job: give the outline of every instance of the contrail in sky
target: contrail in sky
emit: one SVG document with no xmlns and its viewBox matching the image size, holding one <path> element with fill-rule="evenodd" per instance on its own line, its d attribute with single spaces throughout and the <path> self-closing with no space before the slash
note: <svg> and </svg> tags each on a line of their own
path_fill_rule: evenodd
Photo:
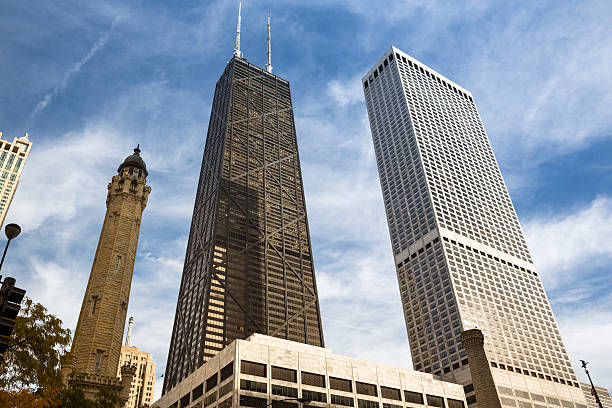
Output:
<svg viewBox="0 0 612 408">
<path fill-rule="evenodd" d="M 85 56 L 81 60 L 77 62 L 66 72 L 62 81 L 59 85 L 55 86 L 53 90 L 45 95 L 37 105 L 32 113 L 32 117 L 34 117 L 42 111 L 52 102 L 53 98 L 62 93 L 66 88 L 69 82 L 74 75 L 78 74 L 82 67 L 102 49 L 106 44 L 110 36 L 114 30 L 121 17 L 115 17 L 109 30 L 101 36 L 97 42 L 93 45 Z"/>
</svg>

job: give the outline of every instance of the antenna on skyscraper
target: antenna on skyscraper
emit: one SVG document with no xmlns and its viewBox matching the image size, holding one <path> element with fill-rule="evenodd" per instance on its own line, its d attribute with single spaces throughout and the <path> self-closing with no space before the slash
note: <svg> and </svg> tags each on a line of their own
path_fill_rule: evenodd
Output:
<svg viewBox="0 0 612 408">
<path fill-rule="evenodd" d="M 270 15 L 270 10 L 268 10 L 267 25 L 267 58 L 266 71 L 270 73 L 272 73 L 271 57 L 271 36 Z"/>
<path fill-rule="evenodd" d="M 241 21 L 241 3 L 243 2 L 239 2 L 239 9 L 237 26 L 236 37 L 236 42 L 234 52 L 234 56 L 241 58 L 242 58 L 242 53 L 240 50 L 240 41 Z"/>
</svg>

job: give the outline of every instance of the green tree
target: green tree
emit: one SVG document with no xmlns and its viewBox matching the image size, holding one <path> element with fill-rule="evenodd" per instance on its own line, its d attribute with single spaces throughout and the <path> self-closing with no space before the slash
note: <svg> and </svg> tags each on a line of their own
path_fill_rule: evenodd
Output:
<svg viewBox="0 0 612 408">
<path fill-rule="evenodd" d="M 62 391 L 58 405 L 53 405 L 52 408 L 115 408 L 118 406 L 119 400 L 118 396 L 113 392 L 107 389 L 101 388 L 96 397 L 96 401 L 93 401 L 86 399 L 81 386 L 77 383 L 71 382 L 69 386 Z"/>
<path fill-rule="evenodd" d="M 16 319 L 15 329 L 11 337 L 9 347 L 5 355 L 4 363 L 0 367 L 0 389 L 7 391 L 27 390 L 31 392 L 39 392 L 43 390 L 60 389 L 63 384 L 61 369 L 69 357 L 67 350 L 71 341 L 71 334 L 70 330 L 62 326 L 62 321 L 57 317 L 49 313 L 47 309 L 39 303 L 35 303 L 29 298 L 25 298 L 20 314 Z"/>
<path fill-rule="evenodd" d="M 0 366 L 0 406 L 23 408 L 48 408 L 59 401 L 63 386 L 61 367 L 68 357 L 67 348 L 72 340 L 70 330 L 63 327 L 60 319 L 49 313 L 43 305 L 34 302 L 29 298 L 25 298 L 20 313 L 16 318 L 14 331 L 10 339 L 8 348 L 4 355 L 4 360 Z"/>
<path fill-rule="evenodd" d="M 61 319 L 49 313 L 43 305 L 34 302 L 29 298 L 25 298 L 6 352 L 4 356 L 4 361 L 0 366 L 0 407 L 21 408 L 115 408 L 120 403 L 117 394 L 108 389 L 101 389 L 96 396 L 96 401 L 87 400 L 79 383 L 70 381 L 68 385 L 64 384 L 62 370 L 69 362 L 70 355 L 67 349 L 71 342 L 71 331 L 63 326 Z"/>
</svg>

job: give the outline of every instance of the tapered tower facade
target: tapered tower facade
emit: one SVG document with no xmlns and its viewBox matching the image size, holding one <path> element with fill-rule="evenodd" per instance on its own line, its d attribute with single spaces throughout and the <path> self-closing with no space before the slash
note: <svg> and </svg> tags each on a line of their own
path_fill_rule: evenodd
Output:
<svg viewBox="0 0 612 408">
<path fill-rule="evenodd" d="M 73 359 L 73 371 L 77 374 L 99 379 L 109 378 L 116 379 L 121 353 L 122 342 L 142 215 L 147 203 L 151 189 L 146 183 L 147 174 L 146 166 L 137 147 L 132 155 L 128 156 L 118 169 L 118 174 L 114 176 L 109 184 L 106 203 L 107 209 L 89 279 L 82 304 L 71 350 Z"/>
<path fill-rule="evenodd" d="M 584 407 L 585 401 L 542 284 L 528 248 L 517 216 L 472 96 L 470 92 L 395 47 L 391 47 L 369 71 L 362 80 L 404 311 L 414 368 L 464 384 L 470 406 L 489 407 L 479 401 L 469 366 L 485 362 L 489 366 L 503 406 L 543 406 L 544 402 L 565 407 Z M 484 352 L 474 361 L 461 343 L 461 332 L 478 327 L 483 333 Z"/>
<path fill-rule="evenodd" d="M 6 140 L 2 140 L 2 132 L 0 132 L 0 228 L 4 223 L 5 218 L 17 188 L 20 178 L 22 172 L 29 155 L 32 144 L 27 133 L 22 137 L 13 139 L 13 143 Z"/>
<path fill-rule="evenodd" d="M 238 48 L 216 86 L 175 317 L 164 382 L 164 394 L 235 339 L 244 339 L 254 332 L 323 347 L 323 337 L 302 180 L 289 83 L 285 80 L 245 61 Z"/>
</svg>

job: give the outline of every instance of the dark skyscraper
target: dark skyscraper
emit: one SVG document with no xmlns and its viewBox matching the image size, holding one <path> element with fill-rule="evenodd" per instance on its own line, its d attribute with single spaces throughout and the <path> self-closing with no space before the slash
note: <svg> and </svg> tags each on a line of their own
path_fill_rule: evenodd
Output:
<svg viewBox="0 0 612 408">
<path fill-rule="evenodd" d="M 267 71 L 250 64 L 237 51 L 226 67 L 216 87 L 189 237 L 164 382 L 164 394 L 234 339 L 244 339 L 254 332 L 323 347 L 323 337 L 307 219 L 289 83 Z"/>
</svg>

